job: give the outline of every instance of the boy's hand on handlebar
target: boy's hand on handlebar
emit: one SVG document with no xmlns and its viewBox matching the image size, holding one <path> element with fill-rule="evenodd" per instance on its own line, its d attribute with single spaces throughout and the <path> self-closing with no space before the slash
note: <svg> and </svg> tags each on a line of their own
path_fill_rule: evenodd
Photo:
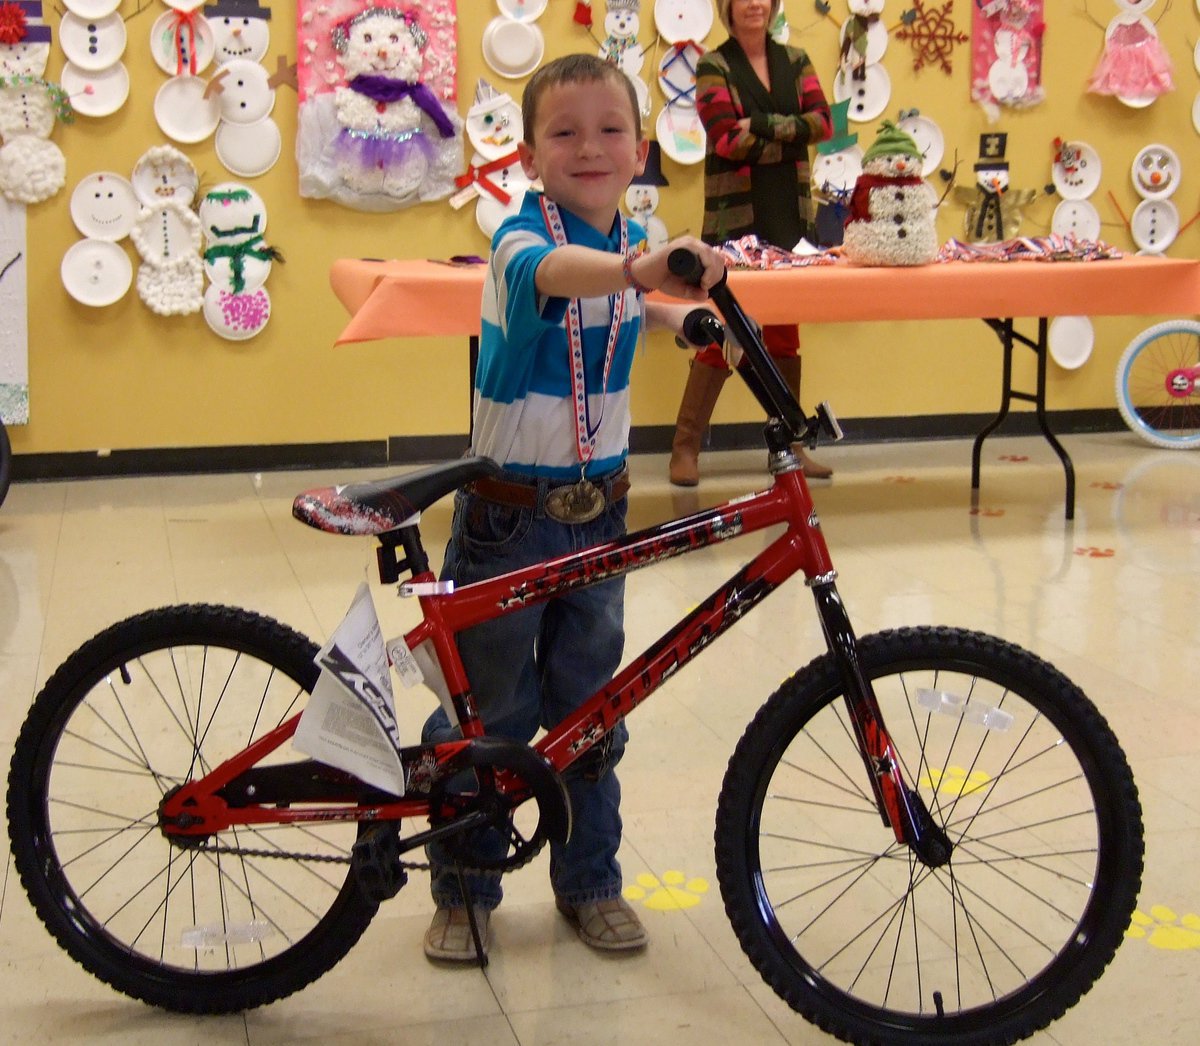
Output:
<svg viewBox="0 0 1200 1046">
<path fill-rule="evenodd" d="M 724 260 L 716 249 L 693 237 L 683 235 L 664 246 L 641 255 L 631 263 L 630 270 L 639 283 L 650 289 L 658 289 L 673 297 L 695 301 L 705 301 L 708 289 L 718 283 L 725 274 Z M 696 255 L 704 267 L 699 286 L 693 286 L 671 272 L 668 266 L 668 258 L 671 252 L 680 248 L 684 248 Z"/>
</svg>

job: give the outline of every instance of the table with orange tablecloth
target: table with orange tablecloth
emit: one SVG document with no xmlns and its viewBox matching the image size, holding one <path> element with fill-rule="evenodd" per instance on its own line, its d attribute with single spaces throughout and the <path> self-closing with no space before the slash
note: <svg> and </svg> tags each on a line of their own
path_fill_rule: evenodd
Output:
<svg viewBox="0 0 1200 1046">
<path fill-rule="evenodd" d="M 729 286 L 746 311 L 763 324 L 955 319 L 980 318 L 994 330 L 1004 347 L 1002 402 L 998 416 L 975 438 L 971 487 L 978 489 L 981 442 L 1006 418 L 1012 399 L 1034 402 L 1041 431 L 1061 459 L 1066 475 L 1066 516 L 1074 515 L 1074 471 L 1070 458 L 1049 429 L 1045 415 L 1048 318 L 1065 315 L 1193 315 L 1200 311 L 1200 260 L 1136 257 L 1099 261 L 948 262 L 913 268 L 865 268 L 842 264 L 764 271 L 730 271 Z M 352 317 L 336 341 L 341 344 L 393 337 L 413 337 L 445 334 L 469 336 L 472 363 L 477 353 L 484 268 L 420 260 L 341 260 L 335 261 L 330 272 L 333 290 Z M 1012 389 L 1012 350 L 1016 343 L 1030 348 L 1037 356 L 1037 388 L 1033 394 Z M 1028 337 L 1014 330 L 1015 319 L 1036 318 L 1038 334 Z"/>
</svg>

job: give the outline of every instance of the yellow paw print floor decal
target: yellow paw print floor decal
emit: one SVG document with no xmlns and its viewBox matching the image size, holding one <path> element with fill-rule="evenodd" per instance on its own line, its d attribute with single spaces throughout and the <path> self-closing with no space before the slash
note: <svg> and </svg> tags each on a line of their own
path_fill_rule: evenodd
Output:
<svg viewBox="0 0 1200 1046">
<path fill-rule="evenodd" d="M 641 901 L 645 907 L 658 911 L 688 909 L 700 903 L 701 898 L 709 889 L 709 883 L 701 878 L 689 878 L 679 871 L 666 871 L 661 880 L 652 873 L 639 873 L 634 883 L 624 888 L 623 895 L 629 901 Z"/>
<path fill-rule="evenodd" d="M 1191 950 L 1200 949 L 1200 916 L 1190 913 L 1180 916 L 1167 906 L 1155 904 L 1147 914 L 1135 909 L 1130 926 L 1126 931 L 1126 937 L 1146 940 L 1150 946 L 1163 950 Z"/>
<path fill-rule="evenodd" d="M 964 767 L 951 765 L 943 770 L 932 767 L 920 777 L 920 786 L 933 789 L 944 794 L 954 796 L 967 795 L 986 787 L 991 781 L 990 775 L 978 770 L 968 773 Z"/>
</svg>

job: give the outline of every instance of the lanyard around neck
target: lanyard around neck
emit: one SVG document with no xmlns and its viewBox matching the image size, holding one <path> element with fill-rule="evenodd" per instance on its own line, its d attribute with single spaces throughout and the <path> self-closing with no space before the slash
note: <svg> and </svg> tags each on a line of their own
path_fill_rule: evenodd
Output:
<svg viewBox="0 0 1200 1046">
<path fill-rule="evenodd" d="M 584 468 L 594 455 L 597 435 L 603 418 L 608 382 L 624 312 L 626 291 L 609 296 L 610 320 L 604 363 L 599 416 L 593 426 L 591 422 L 586 385 L 582 324 L 582 307 L 579 298 L 570 299 L 567 306 L 566 322 L 571 362 L 571 381 L 578 460 Z M 562 214 L 555 202 L 542 195 L 539 200 L 545 225 L 557 248 L 568 244 Z M 628 227 L 625 217 L 618 212 L 620 232 L 620 253 L 623 258 L 628 253 Z"/>
</svg>

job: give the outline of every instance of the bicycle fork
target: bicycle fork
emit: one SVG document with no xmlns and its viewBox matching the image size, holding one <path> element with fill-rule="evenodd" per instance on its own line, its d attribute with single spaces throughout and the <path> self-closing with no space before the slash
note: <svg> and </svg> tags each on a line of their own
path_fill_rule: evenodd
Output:
<svg viewBox="0 0 1200 1046">
<path fill-rule="evenodd" d="M 864 676 L 858 656 L 857 641 L 844 606 L 832 581 L 821 581 L 811 585 L 828 647 L 835 660 L 844 689 L 846 706 L 883 823 L 892 829 L 898 842 L 908 846 L 926 866 L 938 867 L 950 861 L 953 845 L 948 836 L 932 819 L 921 796 L 905 782 L 899 761 L 870 683 Z"/>
</svg>

